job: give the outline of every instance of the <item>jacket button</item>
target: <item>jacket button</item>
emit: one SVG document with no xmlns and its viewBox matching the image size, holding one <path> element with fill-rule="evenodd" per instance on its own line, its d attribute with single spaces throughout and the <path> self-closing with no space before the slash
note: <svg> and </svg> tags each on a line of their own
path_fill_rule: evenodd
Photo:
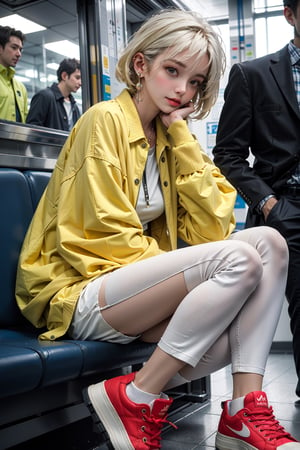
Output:
<svg viewBox="0 0 300 450">
<path fill-rule="evenodd" d="M 163 155 L 161 158 L 161 162 L 163 162 L 164 163 L 166 159 L 165 158 Z"/>
<path fill-rule="evenodd" d="M 137 177 L 134 181 L 135 185 L 138 185 L 140 181 L 139 180 Z"/>
<path fill-rule="evenodd" d="M 141 145 L 141 146 L 143 149 L 147 147 L 147 145 L 144 141 Z"/>
<path fill-rule="evenodd" d="M 166 188 L 168 186 L 168 182 L 167 181 L 163 181 L 165 182 L 163 183 Z"/>
</svg>

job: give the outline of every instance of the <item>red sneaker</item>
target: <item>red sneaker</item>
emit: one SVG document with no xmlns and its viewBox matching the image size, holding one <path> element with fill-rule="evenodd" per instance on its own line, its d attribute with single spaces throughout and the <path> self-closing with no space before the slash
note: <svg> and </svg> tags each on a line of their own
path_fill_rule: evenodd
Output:
<svg viewBox="0 0 300 450">
<path fill-rule="evenodd" d="M 259 391 L 248 393 L 244 400 L 244 408 L 239 411 L 236 415 L 230 416 L 228 412 L 228 401 L 223 403 L 223 410 L 220 421 L 216 438 L 216 449 L 222 450 L 300 450 L 300 444 L 287 432 L 284 429 L 275 418 L 272 407 L 269 407 L 266 393 Z"/>
<path fill-rule="evenodd" d="M 152 450 L 161 448 L 160 444 L 162 427 L 164 423 L 172 424 L 166 420 L 167 412 L 173 400 L 159 399 L 154 401 L 152 409 L 146 404 L 138 404 L 131 401 L 126 394 L 126 385 L 135 379 L 135 373 L 118 377 L 89 386 L 83 393 L 85 401 L 91 412 L 94 422 L 102 433 L 104 426 L 114 450 Z"/>
</svg>

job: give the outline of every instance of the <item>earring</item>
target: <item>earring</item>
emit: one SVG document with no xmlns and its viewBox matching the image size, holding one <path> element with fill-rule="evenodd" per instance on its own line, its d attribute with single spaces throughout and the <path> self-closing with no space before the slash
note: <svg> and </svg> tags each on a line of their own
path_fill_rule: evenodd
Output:
<svg viewBox="0 0 300 450">
<path fill-rule="evenodd" d="M 136 86 L 136 99 L 138 103 L 142 101 L 142 99 L 140 95 L 143 85 L 142 84 L 141 77 L 141 73 L 138 72 L 137 74 L 138 78 L 138 83 L 137 81 L 135 88 Z"/>
</svg>

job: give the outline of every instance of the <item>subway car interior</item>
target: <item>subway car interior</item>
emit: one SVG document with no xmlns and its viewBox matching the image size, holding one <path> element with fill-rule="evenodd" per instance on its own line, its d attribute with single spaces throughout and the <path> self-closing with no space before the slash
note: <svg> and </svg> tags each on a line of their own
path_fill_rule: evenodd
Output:
<svg viewBox="0 0 300 450">
<path fill-rule="evenodd" d="M 89 411 L 82 398 L 82 389 L 91 383 L 141 367 L 153 351 L 154 345 L 135 343 L 125 346 L 109 343 L 66 339 L 40 342 L 36 330 L 32 330 L 17 308 L 14 291 L 17 261 L 22 242 L 34 211 L 50 177 L 61 149 L 70 132 L 0 119 L 0 187 L 2 208 L 0 226 L 1 234 L 0 371 L 0 449 L 31 450 L 47 450 L 56 446 L 68 450 L 99 450 L 108 448 L 105 436 L 96 432 Z M 23 31 L 25 38 L 22 55 L 15 69 L 15 77 L 25 85 L 28 95 L 28 109 L 34 94 L 57 81 L 56 72 L 60 62 L 67 57 L 80 59 L 82 87 L 73 95 L 82 113 L 97 102 L 113 98 L 123 87 L 115 78 L 115 66 L 122 49 L 130 37 L 148 17 L 162 9 L 175 8 L 199 11 L 221 35 L 226 53 L 227 66 L 220 85 L 219 96 L 209 115 L 201 121 L 191 121 L 190 126 L 205 151 L 211 157 L 230 67 L 235 63 L 259 57 L 280 49 L 293 38 L 293 31 L 283 18 L 283 2 L 278 0 L 32 0 L 1 0 L 0 5 L 0 25 L 7 25 Z M 163 429 L 162 448 L 173 450 L 214 449 L 222 402 L 230 397 L 232 388 L 231 370 L 229 366 L 203 378 L 183 385 L 167 393 L 175 399 L 168 418 L 178 429 L 166 424 Z M 287 304 L 285 300 L 269 357 L 263 387 L 276 411 L 278 421 L 300 442 L 300 406 L 296 404 L 295 388 L 297 381 L 292 349 L 292 340 Z M 237 228 L 244 228 L 247 209 L 245 202 L 238 196 L 235 208 Z"/>
</svg>

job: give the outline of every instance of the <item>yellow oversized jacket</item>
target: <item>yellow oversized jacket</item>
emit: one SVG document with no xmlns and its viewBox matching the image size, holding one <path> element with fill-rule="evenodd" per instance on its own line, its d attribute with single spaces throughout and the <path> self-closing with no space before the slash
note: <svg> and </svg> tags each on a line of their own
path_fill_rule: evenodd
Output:
<svg viewBox="0 0 300 450">
<path fill-rule="evenodd" d="M 60 154 L 48 186 L 40 201 L 26 236 L 20 256 L 16 285 L 16 298 L 23 315 L 37 327 L 45 327 L 49 330 L 40 335 L 41 339 L 55 339 L 65 334 L 70 324 L 76 303 L 82 289 L 92 279 L 120 267 L 176 248 L 178 236 L 189 244 L 196 244 L 227 238 L 234 229 L 235 223 L 233 212 L 236 192 L 201 149 L 184 120 L 175 122 L 167 130 L 157 118 L 157 139 L 156 152 L 166 212 L 151 224 L 151 237 L 143 234 L 143 229 L 135 208 L 143 172 L 149 148 L 134 104 L 126 89 L 116 99 L 95 104 L 79 119 L 69 136 Z"/>
<path fill-rule="evenodd" d="M 3 119 L 16 122 L 16 109 L 15 102 L 17 102 L 21 117 L 21 122 L 25 123 L 27 115 L 28 109 L 28 103 L 27 92 L 25 86 L 20 82 L 14 78 L 15 69 L 11 67 L 7 68 L 0 64 L 0 119 Z"/>
</svg>

